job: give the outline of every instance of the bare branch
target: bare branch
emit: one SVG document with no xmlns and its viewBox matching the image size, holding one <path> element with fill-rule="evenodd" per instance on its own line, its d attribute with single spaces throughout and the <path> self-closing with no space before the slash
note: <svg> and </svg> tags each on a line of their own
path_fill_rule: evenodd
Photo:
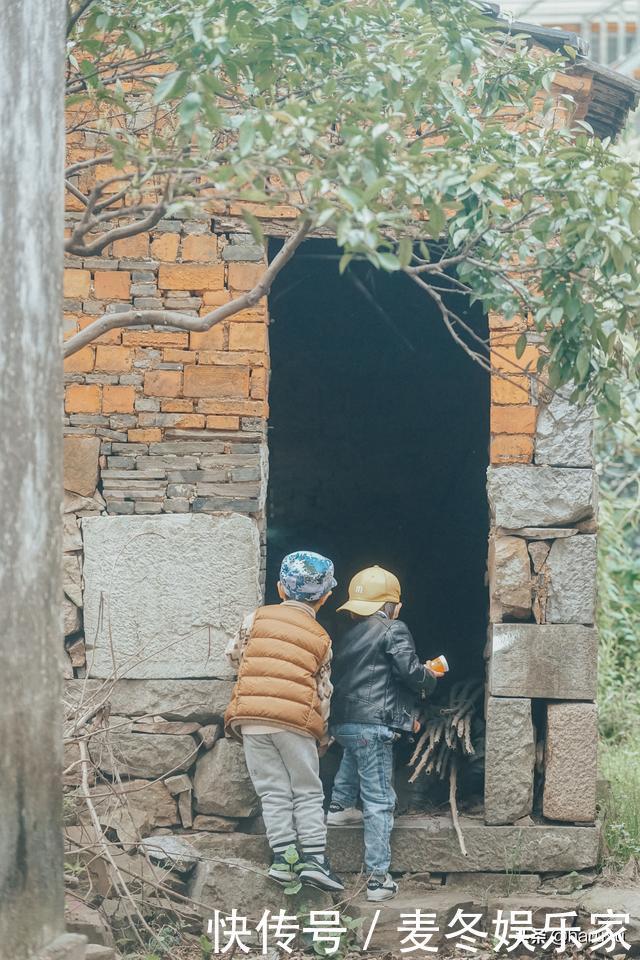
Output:
<svg viewBox="0 0 640 960">
<path fill-rule="evenodd" d="M 228 317 L 255 305 L 268 294 L 275 278 L 292 257 L 309 232 L 310 222 L 305 220 L 287 240 L 255 286 L 247 292 L 201 317 L 194 317 L 176 312 L 160 310 L 134 310 L 126 312 L 105 314 L 66 341 L 64 348 L 64 357 L 70 356 L 97 338 L 115 328 L 148 325 L 166 327 L 177 327 L 183 330 L 195 332 L 205 332 Z"/>
</svg>

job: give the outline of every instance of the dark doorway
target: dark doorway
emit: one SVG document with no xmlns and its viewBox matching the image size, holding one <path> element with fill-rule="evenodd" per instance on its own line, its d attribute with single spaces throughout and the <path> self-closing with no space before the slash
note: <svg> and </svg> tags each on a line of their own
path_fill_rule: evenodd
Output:
<svg viewBox="0 0 640 960">
<path fill-rule="evenodd" d="M 403 617 L 413 632 L 419 653 L 425 657 L 446 653 L 453 678 L 482 673 L 487 614 L 486 567 L 488 522 L 486 491 L 489 433 L 489 377 L 451 338 L 429 298 L 404 276 L 385 274 L 365 264 L 352 264 L 342 277 L 338 271 L 339 250 L 332 241 L 307 241 L 275 282 L 270 298 L 270 344 L 272 368 L 270 391 L 267 598 L 273 602 L 280 560 L 289 551 L 306 547 L 333 558 L 339 585 L 320 618 L 331 631 L 339 630 L 343 615 L 333 612 L 346 595 L 349 579 L 359 569 L 376 563 L 397 573 L 403 588 Z M 487 336 L 486 320 L 480 308 L 464 306 L 464 319 L 480 336 Z M 462 296 L 450 293 L 459 309 Z M 272 256 L 280 244 L 273 240 Z"/>
</svg>

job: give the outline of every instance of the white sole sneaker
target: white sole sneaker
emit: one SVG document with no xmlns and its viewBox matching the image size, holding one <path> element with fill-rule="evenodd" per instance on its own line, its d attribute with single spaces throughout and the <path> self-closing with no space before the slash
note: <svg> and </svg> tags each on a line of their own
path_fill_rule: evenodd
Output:
<svg viewBox="0 0 640 960">
<path fill-rule="evenodd" d="M 301 870 L 297 878 L 302 882 L 319 889 L 331 892 L 340 892 L 345 890 L 344 884 L 337 878 L 319 868 L 315 868 L 311 866 L 307 866 Z"/>
<path fill-rule="evenodd" d="M 381 885 L 374 889 L 367 889 L 367 901 L 372 902 L 382 902 L 395 898 L 398 892 L 398 884 L 392 881 L 390 884 Z"/>
<path fill-rule="evenodd" d="M 268 877 L 279 883 L 286 884 L 295 881 L 297 878 L 297 874 L 292 870 L 279 869 L 273 866 L 272 865 L 268 871 Z"/>
<path fill-rule="evenodd" d="M 362 811 L 355 807 L 351 807 L 340 811 L 328 811 L 326 819 L 327 825 L 334 826 L 350 825 L 363 822 L 363 815 Z"/>
</svg>

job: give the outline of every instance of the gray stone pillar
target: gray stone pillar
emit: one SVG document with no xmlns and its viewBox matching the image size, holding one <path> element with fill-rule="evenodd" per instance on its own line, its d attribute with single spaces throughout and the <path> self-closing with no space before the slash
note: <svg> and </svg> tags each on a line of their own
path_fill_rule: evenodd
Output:
<svg viewBox="0 0 640 960">
<path fill-rule="evenodd" d="M 60 682 L 61 672 L 60 570 L 61 414 L 62 407 L 61 302 L 63 210 L 63 106 L 64 4 L 57 0 L 5 0 L 0 35 L 0 259 L 0 406 L 3 426 L 0 443 L 0 735 L 0 956 L 17 960 L 42 954 L 56 943 L 56 956 L 80 956 L 78 938 L 64 954 L 63 891 Z"/>
</svg>

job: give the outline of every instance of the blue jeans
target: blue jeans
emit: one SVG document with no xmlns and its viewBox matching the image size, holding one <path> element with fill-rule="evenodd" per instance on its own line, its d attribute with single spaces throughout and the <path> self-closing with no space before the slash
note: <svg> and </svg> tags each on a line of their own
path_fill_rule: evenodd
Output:
<svg viewBox="0 0 640 960">
<path fill-rule="evenodd" d="M 331 732 L 344 751 L 340 767 L 335 779 L 331 799 L 345 808 L 355 806 L 359 793 L 362 801 L 364 821 L 365 870 L 373 874 L 387 874 L 391 860 L 390 842 L 396 798 L 392 783 L 393 763 L 393 745 L 397 737 L 389 727 L 382 725 L 351 723 L 343 723 L 333 726 Z"/>
</svg>

